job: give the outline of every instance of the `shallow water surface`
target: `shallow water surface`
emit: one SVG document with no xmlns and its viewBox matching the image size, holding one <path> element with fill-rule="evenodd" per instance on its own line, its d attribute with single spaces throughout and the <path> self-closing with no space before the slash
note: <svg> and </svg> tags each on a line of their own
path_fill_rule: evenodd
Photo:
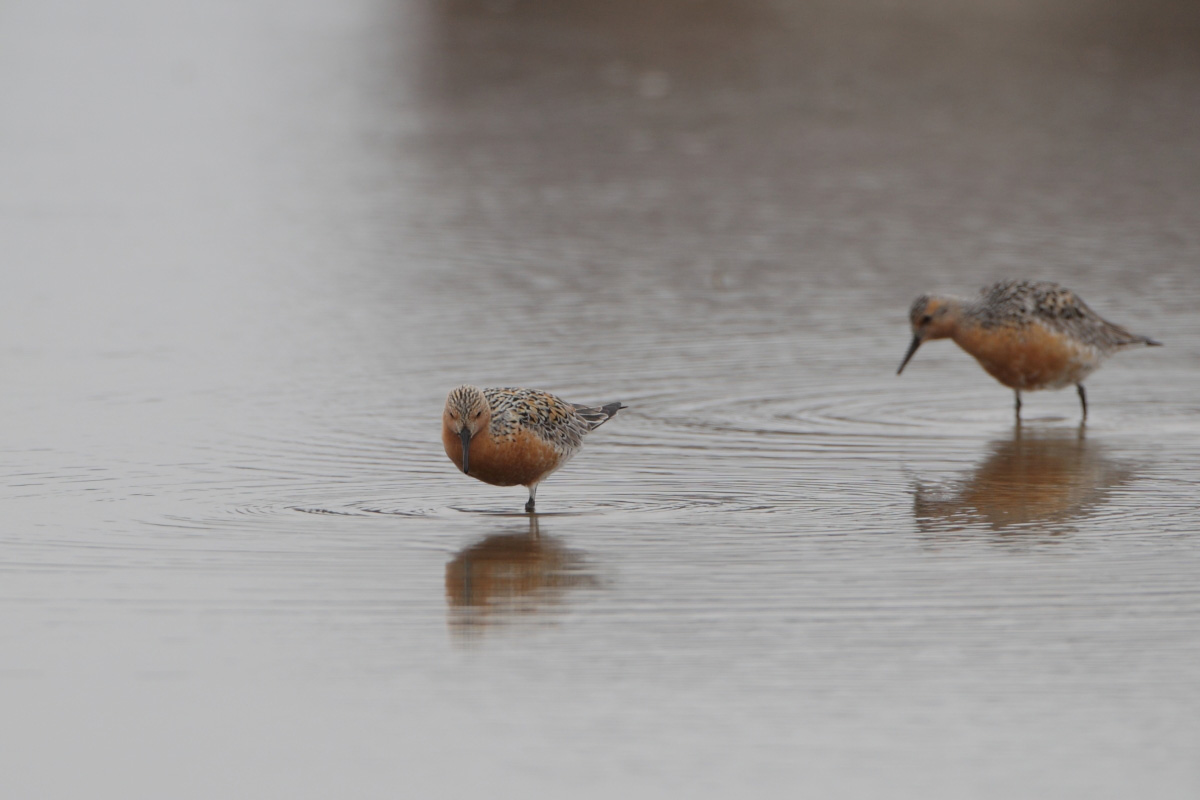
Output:
<svg viewBox="0 0 1200 800">
<path fill-rule="evenodd" d="M 10 797 L 507 797 L 1195 797 L 1200 783 L 1200 517 L 1200 345 L 1200 13 L 1187 3 L 693 2 L 422 2 L 105 4 L 13 3 L 0 14 L 0 240 L 5 243 L 0 311 L 2 528 L 0 532 L 0 785 Z M 949 342 L 927 344 L 898 378 L 909 302 L 923 290 L 963 292 L 1009 276 L 1061 280 L 1105 315 L 1167 345 L 1120 354 L 1089 380 L 1090 421 L 1081 426 L 1074 392 L 1029 394 L 1018 426 L 1010 395 Z M 437 431 L 445 392 L 461 382 L 542 387 L 575 402 L 626 402 L 568 467 L 541 485 L 538 516 L 521 514 L 525 490 L 485 486 L 454 472 Z"/>
</svg>

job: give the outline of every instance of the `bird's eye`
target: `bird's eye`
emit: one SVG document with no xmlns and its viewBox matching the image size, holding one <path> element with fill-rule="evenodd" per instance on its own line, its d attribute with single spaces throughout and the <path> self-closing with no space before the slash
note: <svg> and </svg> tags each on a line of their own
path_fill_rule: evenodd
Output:
<svg viewBox="0 0 1200 800">
<path fill-rule="evenodd" d="M 479 411 L 475 413 L 474 418 L 477 419 L 481 417 L 483 411 Z"/>
<path fill-rule="evenodd" d="M 932 316 L 927 314 L 921 317 L 920 322 L 921 325 L 929 324 L 932 320 Z"/>
</svg>

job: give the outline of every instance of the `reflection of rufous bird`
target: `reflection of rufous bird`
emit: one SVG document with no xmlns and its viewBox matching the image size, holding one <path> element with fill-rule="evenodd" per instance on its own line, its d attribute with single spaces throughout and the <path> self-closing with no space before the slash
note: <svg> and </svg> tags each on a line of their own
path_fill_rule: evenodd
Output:
<svg viewBox="0 0 1200 800">
<path fill-rule="evenodd" d="M 954 297 L 921 295 L 909 310 L 914 337 L 898 371 L 899 375 L 923 341 L 950 337 L 964 350 L 975 358 L 992 377 L 1014 390 L 1016 414 L 1020 416 L 1022 390 L 1061 389 L 1072 384 L 1077 387 L 1085 420 L 1087 416 L 1086 396 L 1082 381 L 1115 351 L 1133 345 L 1160 345 L 1156 340 L 1133 333 L 1100 317 L 1069 289 L 1050 282 L 1008 281 L 984 289 L 975 302 Z"/>
<path fill-rule="evenodd" d="M 996 531 L 1066 523 L 1087 513 L 1103 502 L 1111 490 L 1128 482 L 1133 474 L 1130 465 L 1108 459 L 1100 446 L 1085 439 L 1081 431 L 1031 431 L 1018 426 L 1012 438 L 1001 439 L 991 443 L 988 456 L 965 478 L 941 490 L 919 484 L 915 487 L 914 512 L 920 527 L 935 532 L 957 528 L 968 522 L 983 522 Z"/>
<path fill-rule="evenodd" d="M 493 622 L 510 620 L 517 616 L 539 613 L 562 602 L 565 591 L 572 588 L 598 586 L 599 581 L 589 568 L 582 553 L 565 547 L 557 537 L 538 535 L 538 515 L 531 515 L 529 533 L 500 533 L 491 535 L 459 552 L 446 566 L 445 583 L 451 625 L 461 631 L 471 631 Z"/>
<path fill-rule="evenodd" d="M 446 453 L 458 468 L 466 474 L 493 485 L 505 486 L 524 485 L 531 492 L 524 510 L 533 512 L 538 483 L 566 463 L 580 449 L 584 436 L 626 407 L 616 402 L 594 408 L 568 403 L 547 392 L 520 388 L 480 388 L 463 384 L 450 392 L 444 409 L 442 438 Z"/>
</svg>

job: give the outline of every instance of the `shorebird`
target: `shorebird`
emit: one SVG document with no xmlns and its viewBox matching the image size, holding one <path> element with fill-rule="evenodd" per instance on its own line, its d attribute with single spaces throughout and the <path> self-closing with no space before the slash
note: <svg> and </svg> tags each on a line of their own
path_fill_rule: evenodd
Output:
<svg viewBox="0 0 1200 800">
<path fill-rule="evenodd" d="M 442 438 L 445 451 L 454 464 L 467 475 L 493 485 L 506 486 L 522 485 L 529 488 L 530 494 L 524 510 L 534 512 L 537 485 L 577 453 L 585 435 L 601 425 L 626 406 L 618 402 L 592 407 L 569 403 L 547 392 L 522 388 L 486 388 L 464 385 L 449 392 L 443 414 Z"/>
<path fill-rule="evenodd" d="M 964 350 L 974 357 L 992 377 L 1015 391 L 1015 411 L 1019 420 L 1021 407 L 1021 392 L 1076 385 L 1085 421 L 1087 417 L 1087 401 L 1082 381 L 1111 354 L 1130 345 L 1161 345 L 1158 341 L 1136 334 L 1099 316 L 1070 290 L 1052 282 L 1006 281 L 984 288 L 976 301 L 946 296 L 920 295 L 909 310 L 914 338 L 896 374 L 900 373 L 924 341 L 950 337 Z"/>
</svg>

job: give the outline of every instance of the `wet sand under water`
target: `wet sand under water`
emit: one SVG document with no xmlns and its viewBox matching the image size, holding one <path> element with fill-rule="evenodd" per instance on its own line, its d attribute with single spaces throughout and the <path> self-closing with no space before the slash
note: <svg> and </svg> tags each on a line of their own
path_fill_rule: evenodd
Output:
<svg viewBox="0 0 1200 800">
<path fill-rule="evenodd" d="M 1200 513 L 1194 476 L 1200 459 L 1200 12 L 1187 3 L 661 2 L 199 3 L 166 7 L 126 0 L 100 8 L 67 1 L 9 5 L 0 28 L 0 241 L 5 242 L 0 314 L 0 501 L 0 786 L 8 797 L 461 797 L 472 793 L 532 797 L 901 797 L 1194 798 L 1200 783 Z M 1090 420 L 1080 427 L 1074 392 L 1027 394 L 1024 425 L 1013 423 L 1011 396 L 950 343 L 929 343 L 898 378 L 911 298 L 930 289 L 962 293 L 1009 276 L 1054 279 L 1073 287 L 1098 311 L 1167 345 L 1119 355 L 1088 381 Z M 487 487 L 456 473 L 440 448 L 438 421 L 446 391 L 461 382 L 542 387 L 575 401 L 630 405 L 539 490 L 537 518 L 521 514 L 524 490 Z"/>
</svg>

